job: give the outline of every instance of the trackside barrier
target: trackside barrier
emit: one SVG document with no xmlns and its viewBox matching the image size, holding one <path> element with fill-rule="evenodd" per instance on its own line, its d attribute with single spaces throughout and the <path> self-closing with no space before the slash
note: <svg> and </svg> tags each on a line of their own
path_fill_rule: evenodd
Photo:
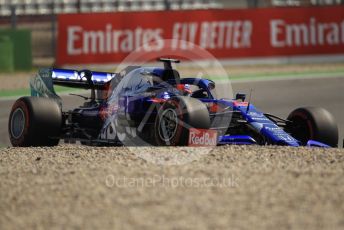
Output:
<svg viewBox="0 0 344 230">
<path fill-rule="evenodd" d="M 218 59 L 226 59 L 265 58 L 299 56 L 334 55 L 344 54 L 344 6 L 337 6 L 333 7 L 308 7 L 284 8 L 209 10 L 142 12 L 128 12 L 81 14 L 67 14 L 58 16 L 58 43 L 56 60 L 58 65 L 75 64 L 93 64 L 116 63 L 120 62 L 129 54 L 134 51 L 159 55 L 162 50 L 166 49 L 166 39 L 174 39 L 168 48 L 172 56 L 183 57 L 183 53 L 188 53 L 194 49 L 193 43 L 205 49 Z"/>
</svg>

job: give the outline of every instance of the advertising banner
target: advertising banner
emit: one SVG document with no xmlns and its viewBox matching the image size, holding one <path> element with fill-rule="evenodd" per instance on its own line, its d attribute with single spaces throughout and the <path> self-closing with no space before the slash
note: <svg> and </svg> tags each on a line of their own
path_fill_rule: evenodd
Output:
<svg viewBox="0 0 344 230">
<path fill-rule="evenodd" d="M 203 10 L 173 11 L 96 13 L 88 14 L 64 14 L 58 16 L 58 37 L 56 59 L 58 65 L 71 64 L 89 64 L 118 63 L 122 61 L 132 52 L 140 52 L 154 56 L 167 49 L 175 56 L 184 57 L 183 53 L 192 51 L 195 47 L 207 50 L 216 58 L 220 59 L 265 57 L 325 54 L 344 54 L 344 6 L 336 6 L 334 7 L 280 8 L 253 9 Z M 202 59 L 202 57 L 195 57 L 195 59 Z"/>
</svg>

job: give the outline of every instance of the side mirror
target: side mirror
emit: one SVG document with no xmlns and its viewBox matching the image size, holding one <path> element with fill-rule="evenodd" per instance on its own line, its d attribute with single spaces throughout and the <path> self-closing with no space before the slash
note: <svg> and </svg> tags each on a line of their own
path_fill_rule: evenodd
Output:
<svg viewBox="0 0 344 230">
<path fill-rule="evenodd" d="M 208 88 L 211 90 L 215 89 L 215 82 L 211 81 L 210 83 L 209 81 Z"/>
</svg>

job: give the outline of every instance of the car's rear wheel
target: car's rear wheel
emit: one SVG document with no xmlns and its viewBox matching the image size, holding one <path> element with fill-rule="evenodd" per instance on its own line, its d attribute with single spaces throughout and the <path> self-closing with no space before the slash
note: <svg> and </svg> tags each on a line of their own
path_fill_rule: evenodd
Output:
<svg viewBox="0 0 344 230">
<path fill-rule="evenodd" d="M 58 104 L 53 100 L 48 98 L 34 97 L 22 97 L 15 102 L 12 108 L 9 119 L 8 128 L 11 144 L 15 147 L 42 146 L 54 146 L 58 144 L 59 140 L 58 138 L 60 134 L 62 123 L 62 113 Z"/>
<path fill-rule="evenodd" d="M 205 105 L 200 101 L 196 99 L 189 97 L 183 97 L 181 96 L 172 98 L 162 104 L 158 110 L 154 125 L 153 140 L 155 145 L 169 146 L 186 145 L 188 144 L 189 130 L 191 128 L 205 129 L 209 129 L 210 123 L 209 113 Z"/>
<path fill-rule="evenodd" d="M 334 118 L 328 111 L 323 108 L 317 107 L 306 107 L 302 108 L 299 108 L 291 112 L 286 120 L 292 121 L 286 126 L 285 130 L 298 140 L 305 146 L 309 140 L 313 140 L 321 142 L 330 146 L 335 147 L 338 145 L 338 128 Z"/>
</svg>

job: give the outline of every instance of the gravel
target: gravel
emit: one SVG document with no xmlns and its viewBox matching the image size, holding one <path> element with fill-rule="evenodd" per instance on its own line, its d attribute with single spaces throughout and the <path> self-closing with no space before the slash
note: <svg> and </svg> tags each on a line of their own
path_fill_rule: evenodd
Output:
<svg viewBox="0 0 344 230">
<path fill-rule="evenodd" d="M 344 149 L 338 149 L 240 146 L 218 147 L 209 153 L 193 159 L 189 163 L 173 165 L 170 161 L 176 159 L 172 156 L 198 153 L 199 149 L 191 148 L 186 152 L 181 148 L 151 148 L 152 157 L 160 160 L 155 162 L 139 157 L 138 148 L 134 151 L 124 147 L 112 148 L 99 148 L 65 145 L 52 148 L 0 148 L 0 229 L 150 229 L 154 228 L 169 229 L 331 229 L 344 229 Z"/>
</svg>

